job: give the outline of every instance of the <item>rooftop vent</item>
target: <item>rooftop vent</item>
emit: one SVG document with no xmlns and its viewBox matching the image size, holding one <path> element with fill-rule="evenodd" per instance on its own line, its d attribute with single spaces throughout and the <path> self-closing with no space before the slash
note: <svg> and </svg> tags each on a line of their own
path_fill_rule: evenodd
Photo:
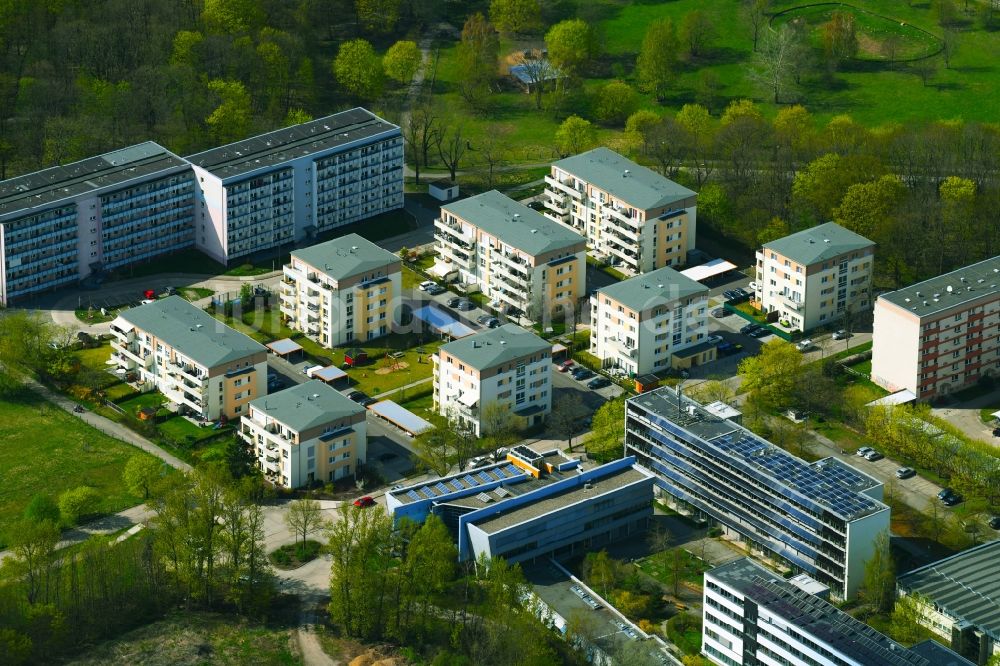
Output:
<svg viewBox="0 0 1000 666">
<path fill-rule="evenodd" d="M 499 344 L 504 345 L 506 344 L 506 342 L 505 340 L 501 340 L 500 339 Z"/>
<path fill-rule="evenodd" d="M 949 284 L 946 288 L 946 290 L 948 293 L 952 293 L 953 291 L 953 287 L 950 285 Z"/>
<path fill-rule="evenodd" d="M 594 486 L 592 482 L 589 481 L 584 484 L 584 489 L 589 490 L 593 489 Z"/>
<path fill-rule="evenodd" d="M 537 229 L 532 229 L 531 232 L 533 234 L 537 233 Z"/>
<path fill-rule="evenodd" d="M 831 242 L 830 239 L 824 239 L 825 244 L 826 243 L 830 243 Z"/>
</svg>

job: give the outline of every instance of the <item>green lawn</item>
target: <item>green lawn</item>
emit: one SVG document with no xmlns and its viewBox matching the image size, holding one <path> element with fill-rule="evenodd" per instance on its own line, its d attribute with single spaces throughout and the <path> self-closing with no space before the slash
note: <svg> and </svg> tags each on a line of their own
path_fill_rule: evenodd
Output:
<svg viewBox="0 0 1000 666">
<path fill-rule="evenodd" d="M 417 288 L 420 283 L 426 280 L 423 276 L 407 266 L 403 265 L 401 272 L 401 278 L 402 288 L 407 289 Z"/>
<path fill-rule="evenodd" d="M 219 430 L 215 430 L 211 427 L 202 427 L 190 422 L 182 416 L 173 416 L 158 424 L 157 426 L 162 435 L 176 442 L 183 443 L 194 443 L 214 436 L 219 434 Z"/>
<path fill-rule="evenodd" d="M 413 336 L 393 335 L 386 338 L 383 347 L 363 347 L 369 354 L 369 358 L 374 360 L 363 366 L 346 370 L 353 387 L 375 397 L 382 393 L 414 382 L 430 379 L 434 367 L 430 357 L 443 342 L 434 340 L 418 346 Z M 334 350 L 334 361 L 337 365 L 343 361 L 343 349 Z M 383 356 L 388 352 L 402 352 L 402 356 L 396 360 Z M 399 401 L 405 400 L 405 395 L 397 394 L 389 398 Z M 426 389 L 422 386 L 411 390 L 415 392 Z"/>
<path fill-rule="evenodd" d="M 994 424 L 997 420 L 992 414 L 1000 409 L 996 404 L 994 406 L 982 408 L 980 411 L 980 417 L 983 423 L 988 424 Z"/>
<path fill-rule="evenodd" d="M 675 550 L 679 551 L 680 564 L 683 580 L 693 585 L 702 586 L 702 573 L 710 568 L 706 563 L 685 550 L 681 549 L 671 549 L 649 555 L 638 562 L 639 568 L 647 574 L 666 586 L 671 587 L 673 578 Z"/>
<path fill-rule="evenodd" d="M 0 478 L 4 479 L 0 493 L 0 533 L 8 528 L 36 493 L 47 494 L 56 500 L 61 492 L 82 485 L 88 485 L 96 489 L 102 498 L 97 510 L 102 513 L 112 513 L 137 504 L 141 499 L 128 493 L 120 479 L 124 464 L 133 455 L 147 455 L 134 447 L 107 436 L 84 423 L 78 418 L 52 405 L 33 392 L 23 389 L 19 394 L 0 401 Z M 0 542 L 6 542 L 1 534 Z"/>
<path fill-rule="evenodd" d="M 134 416 L 142 408 L 150 407 L 159 410 L 162 405 L 166 402 L 166 398 L 159 392 L 153 391 L 154 392 L 144 393 L 117 404 L 127 413 Z"/>
<path fill-rule="evenodd" d="M 80 321 L 87 324 L 94 324 L 103 323 L 111 321 L 117 317 L 118 310 L 106 310 L 107 314 L 102 315 L 99 308 L 82 308 L 74 311 L 75 317 Z"/>
<path fill-rule="evenodd" d="M 212 296 L 215 292 L 212 290 L 207 288 L 193 287 L 178 288 L 178 293 L 187 300 L 194 301 Z"/>
</svg>

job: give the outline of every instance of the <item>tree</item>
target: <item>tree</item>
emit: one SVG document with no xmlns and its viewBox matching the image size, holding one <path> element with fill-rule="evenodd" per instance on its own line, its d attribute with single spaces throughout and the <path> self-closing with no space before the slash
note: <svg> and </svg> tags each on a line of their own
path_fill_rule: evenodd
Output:
<svg viewBox="0 0 1000 666">
<path fill-rule="evenodd" d="M 922 599 L 918 593 L 910 593 L 901 597 L 895 603 L 890 617 L 891 637 L 907 645 L 911 645 L 920 641 L 929 632 L 921 626 L 921 622 L 923 618 L 922 608 L 927 603 L 927 599 Z"/>
<path fill-rule="evenodd" d="M 60 512 L 66 524 L 76 524 L 79 519 L 92 513 L 96 510 L 101 498 L 99 494 L 94 488 L 87 486 L 80 486 L 60 493 L 58 503 Z"/>
<path fill-rule="evenodd" d="M 738 367 L 738 373 L 742 380 L 741 388 L 748 393 L 748 400 L 767 411 L 779 411 L 789 407 L 794 400 L 803 368 L 803 355 L 791 344 L 777 338 L 762 345 L 760 353 L 756 356 L 748 357 L 741 361 Z"/>
<path fill-rule="evenodd" d="M 204 0 L 204 8 L 202 14 L 202 19 L 207 26 L 214 31 L 225 33 L 238 33 L 256 30 L 263 25 L 265 17 L 259 3 L 252 0 Z"/>
<path fill-rule="evenodd" d="M 411 156 L 415 174 L 415 182 L 419 184 L 421 166 L 428 166 L 429 152 L 441 130 L 439 118 L 435 109 L 427 105 L 423 105 L 412 111 L 403 127 L 403 137 L 408 150 L 405 152 Z"/>
<path fill-rule="evenodd" d="M 577 154 L 592 148 L 596 140 L 596 132 L 590 122 L 576 115 L 571 115 L 564 121 L 556 131 L 555 136 L 556 145 L 561 155 Z"/>
<path fill-rule="evenodd" d="M 476 148 L 476 153 L 485 171 L 485 186 L 487 190 L 493 189 L 496 171 L 507 163 L 511 145 L 510 138 L 514 130 L 513 126 L 505 124 L 492 124 L 487 127 L 487 131 L 480 143 Z"/>
<path fill-rule="evenodd" d="M 666 526 L 659 522 L 654 522 L 654 526 L 647 534 L 646 539 L 650 549 L 653 553 L 657 553 L 667 550 L 674 541 L 674 536 Z"/>
<path fill-rule="evenodd" d="M 944 30 L 942 45 L 942 49 L 941 53 L 946 69 L 950 68 L 951 59 L 957 51 L 959 44 L 959 35 L 958 31 L 952 28 Z"/>
<path fill-rule="evenodd" d="M 468 140 L 463 137 L 463 125 L 459 122 L 445 122 L 441 130 L 437 132 L 434 139 L 438 155 L 441 161 L 449 171 L 451 180 L 455 181 L 457 177 L 457 171 L 469 145 Z"/>
<path fill-rule="evenodd" d="M 514 58 L 515 65 L 520 67 L 534 96 L 536 109 L 542 109 L 543 93 L 550 83 L 554 73 L 550 61 L 536 53 L 530 51 L 518 53 Z"/>
<path fill-rule="evenodd" d="M 597 96 L 594 106 L 594 113 L 599 121 L 612 125 L 622 125 L 635 110 L 638 103 L 638 98 L 635 91 L 625 82 L 618 80 L 613 80 L 602 86 Z"/>
<path fill-rule="evenodd" d="M 894 221 L 899 213 L 899 207 L 906 195 L 906 188 L 900 178 L 895 174 L 882 176 L 872 181 L 852 184 L 846 190 L 840 203 L 832 212 L 834 220 L 839 224 L 861 235 L 874 240 L 881 246 L 887 232 L 891 234 L 896 225 Z"/>
<path fill-rule="evenodd" d="M 222 530 L 220 538 L 222 550 L 225 554 L 225 568 L 229 587 L 228 596 L 241 612 L 261 612 L 267 607 L 273 592 L 272 572 L 267 560 L 265 546 L 264 521 L 262 509 L 255 499 L 259 492 L 256 482 L 251 479 L 243 479 L 228 486 L 224 492 L 221 514 Z"/>
<path fill-rule="evenodd" d="M 760 31 L 766 28 L 768 20 L 768 11 L 770 8 L 770 0 L 743 0 L 742 5 L 742 16 L 750 28 L 753 41 L 753 50 L 757 51 Z"/>
<path fill-rule="evenodd" d="M 136 454 L 129 458 L 123 469 L 123 482 L 133 495 L 141 496 L 144 500 L 148 500 L 154 486 L 162 477 L 163 464 L 158 459 L 146 454 Z"/>
<path fill-rule="evenodd" d="M 421 66 L 423 55 L 415 42 L 408 40 L 401 40 L 392 45 L 383 57 L 383 69 L 389 77 L 402 84 L 406 84 L 411 81 Z"/>
<path fill-rule="evenodd" d="M 896 571 L 895 563 L 891 555 L 889 534 L 886 530 L 878 534 L 874 540 L 872 555 L 865 564 L 864 583 L 865 596 L 876 612 L 881 613 L 886 613 L 892 610 L 895 593 Z"/>
<path fill-rule="evenodd" d="M 494 450 L 504 447 L 508 448 L 517 441 L 518 431 L 518 424 L 509 404 L 493 401 L 482 406 L 480 420 L 482 435 L 491 437 Z"/>
<path fill-rule="evenodd" d="M 954 0 L 933 0 L 932 6 L 938 22 L 941 27 L 947 27 L 955 25 L 958 21 L 958 10 Z"/>
<path fill-rule="evenodd" d="M 763 88 L 768 91 L 774 103 L 778 104 L 795 86 L 794 71 L 794 61 L 797 54 L 794 45 L 794 37 L 791 29 L 786 26 L 782 26 L 777 31 L 769 31 L 765 34 L 762 46 L 754 57 L 755 66 L 751 71 L 752 78 Z"/>
<path fill-rule="evenodd" d="M 792 200 L 793 206 L 805 220 L 816 222 L 830 219 L 850 186 L 863 181 L 884 171 L 884 167 L 872 158 L 857 156 L 844 156 L 833 153 L 827 153 L 814 160 L 795 175 L 792 188 Z"/>
<path fill-rule="evenodd" d="M 595 47 L 592 32 L 588 24 L 579 19 L 562 21 L 551 27 L 545 36 L 545 41 L 549 60 L 558 71 L 560 77 L 578 77 L 594 55 Z"/>
<path fill-rule="evenodd" d="M 300 536 L 303 543 L 307 540 L 309 535 L 323 528 L 325 524 L 321 506 L 318 501 L 307 499 L 301 499 L 289 503 L 284 518 L 286 524 L 293 533 L 297 544 Z"/>
<path fill-rule="evenodd" d="M 394 31 L 400 18 L 401 0 L 355 0 L 355 8 L 358 19 L 367 31 L 379 34 L 389 34 Z"/>
<path fill-rule="evenodd" d="M 363 100 L 374 100 L 381 94 L 384 75 L 382 63 L 371 44 L 364 39 L 355 39 L 342 43 L 333 64 L 333 70 L 337 80 L 350 95 Z"/>
<path fill-rule="evenodd" d="M 606 550 L 602 550 L 596 553 L 590 552 L 584 557 L 583 568 L 584 578 L 589 584 L 599 588 L 602 596 L 607 598 L 610 591 L 616 586 L 620 576 L 619 563 L 609 556 Z"/>
<path fill-rule="evenodd" d="M 920 79 L 924 87 L 928 86 L 929 81 L 934 77 L 937 72 L 937 65 L 935 59 L 931 58 L 923 58 L 910 64 L 910 70 L 916 74 Z"/>
<path fill-rule="evenodd" d="M 484 109 L 486 99 L 490 93 L 490 87 L 497 76 L 499 56 L 499 40 L 495 27 L 478 11 L 465 21 L 457 51 L 461 75 L 460 92 L 467 103 L 475 109 Z"/>
<path fill-rule="evenodd" d="M 592 435 L 587 441 L 586 447 L 589 454 L 606 459 L 611 459 L 620 457 L 624 445 L 625 425 L 625 404 L 624 399 L 613 399 L 602 405 L 594 414 L 592 422 Z"/>
<path fill-rule="evenodd" d="M 216 140 L 220 143 L 229 143 L 246 137 L 250 131 L 252 114 L 250 96 L 242 82 L 217 79 L 209 82 L 208 89 L 220 97 L 220 103 L 207 118 L 206 122 Z"/>
<path fill-rule="evenodd" d="M 716 35 L 715 23 L 706 11 L 697 9 L 689 12 L 682 18 L 679 30 L 682 42 L 687 50 L 688 56 L 693 59 L 704 55 L 710 47 L 710 43 Z"/>
<path fill-rule="evenodd" d="M 735 400 L 736 393 L 730 384 L 724 380 L 710 379 L 686 390 L 686 393 L 701 402 L 707 403 L 718 401 L 730 404 Z"/>
<path fill-rule="evenodd" d="M 654 20 L 649 26 L 644 37 L 636 63 L 636 71 L 641 89 L 654 95 L 658 100 L 662 100 L 676 76 L 679 42 L 674 24 L 669 18 Z"/>
<path fill-rule="evenodd" d="M 560 396 L 553 405 L 552 412 L 549 418 L 549 430 L 561 439 L 566 439 L 569 451 L 573 452 L 573 438 L 581 429 L 580 419 L 584 410 L 582 402 L 578 392 L 574 391 L 566 395 Z"/>
<path fill-rule="evenodd" d="M 413 445 L 415 450 L 414 455 L 419 462 L 424 466 L 439 476 L 445 476 L 452 465 L 453 457 L 451 442 L 451 431 L 447 429 L 435 428 L 418 435 L 414 440 Z"/>
<path fill-rule="evenodd" d="M 538 0 L 491 0 L 489 12 L 491 22 L 503 33 L 512 34 L 529 33 L 538 30 L 541 26 L 541 7 Z"/>
<path fill-rule="evenodd" d="M 7 536 L 9 543 L 27 587 L 26 596 L 29 604 L 34 604 L 39 598 L 60 534 L 56 524 L 48 520 L 38 522 L 23 520 L 12 528 Z"/>
<path fill-rule="evenodd" d="M 829 21 L 822 25 L 822 38 L 824 53 L 827 61 L 828 71 L 831 75 L 842 61 L 855 56 L 859 48 L 854 15 L 850 12 L 833 11 Z"/>
<path fill-rule="evenodd" d="M 661 120 L 660 116 L 654 111 L 647 109 L 640 109 L 629 116 L 625 124 L 625 135 L 629 145 L 633 150 L 637 148 L 642 155 L 650 155 L 652 143 L 657 126 Z"/>
<path fill-rule="evenodd" d="M 23 514 L 24 518 L 33 523 L 40 523 L 44 521 L 48 521 L 56 525 L 58 525 L 61 516 L 59 508 L 55 501 L 48 495 L 44 494 L 35 494 L 25 508 Z"/>
</svg>

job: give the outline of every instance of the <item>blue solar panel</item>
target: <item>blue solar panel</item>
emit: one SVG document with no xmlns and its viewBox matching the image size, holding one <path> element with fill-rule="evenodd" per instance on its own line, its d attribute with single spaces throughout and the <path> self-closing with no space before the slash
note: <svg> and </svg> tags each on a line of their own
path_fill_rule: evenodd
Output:
<svg viewBox="0 0 1000 666">
<path fill-rule="evenodd" d="M 502 479 L 506 478 L 507 475 L 504 473 L 503 468 L 498 467 L 490 471 L 499 478 Z"/>
<path fill-rule="evenodd" d="M 481 472 L 477 475 L 482 481 L 484 483 L 490 483 L 496 480 L 489 475 L 485 472 Z"/>
<path fill-rule="evenodd" d="M 478 485 L 478 481 L 470 475 L 463 476 L 463 480 L 470 488 Z"/>
<path fill-rule="evenodd" d="M 506 470 L 510 475 L 514 476 L 519 475 L 523 473 L 519 468 L 512 464 L 506 466 Z"/>
<path fill-rule="evenodd" d="M 429 498 L 434 498 L 436 495 L 435 491 L 431 488 L 427 486 L 423 486 L 419 491 Z"/>
<path fill-rule="evenodd" d="M 439 483 L 435 485 L 435 489 L 440 492 L 441 495 L 446 494 L 450 492 L 450 491 L 444 483 L 439 482 Z"/>
<path fill-rule="evenodd" d="M 460 491 L 464 490 L 465 488 L 461 481 L 457 479 L 454 479 L 450 482 L 455 489 L 455 490 Z"/>
<path fill-rule="evenodd" d="M 414 490 L 411 490 L 406 493 L 408 497 L 415 501 L 418 501 L 422 499 Z"/>
</svg>

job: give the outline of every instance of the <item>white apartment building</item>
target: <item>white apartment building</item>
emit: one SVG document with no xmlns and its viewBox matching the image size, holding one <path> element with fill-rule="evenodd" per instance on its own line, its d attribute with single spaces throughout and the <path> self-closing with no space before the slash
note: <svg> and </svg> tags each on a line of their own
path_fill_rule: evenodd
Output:
<svg viewBox="0 0 1000 666">
<path fill-rule="evenodd" d="M 668 267 L 666 267 L 599 289 L 591 298 L 591 325 L 590 352 L 599 358 L 606 367 L 617 367 L 632 375 L 640 375 L 673 368 L 683 368 L 715 360 L 715 347 L 706 343 L 708 335 L 708 288 Z"/>
<path fill-rule="evenodd" d="M 111 324 L 113 360 L 119 368 L 148 390 L 158 390 L 183 412 L 211 420 L 221 418 L 234 419 L 244 414 L 249 401 L 266 394 L 266 348 L 247 336 L 227 326 L 179 296 L 170 296 L 120 313 Z"/>
<path fill-rule="evenodd" d="M 435 220 L 438 261 L 430 272 L 443 277 L 457 273 L 457 280 L 472 290 L 479 289 L 490 299 L 490 307 L 512 314 L 522 314 L 533 320 L 540 320 L 549 315 L 573 312 L 577 302 L 586 292 L 586 241 L 582 236 L 494 190 L 442 206 L 440 218 Z"/>
<path fill-rule="evenodd" d="M 0 305 L 8 305 L 42 291 L 73 284 L 93 274 L 122 267 L 193 245 L 194 180 L 189 165 L 182 159 L 153 142 L 147 142 L 63 166 L 59 166 L 0 182 Z"/>
<path fill-rule="evenodd" d="M 319 482 L 330 482 L 356 475 L 366 459 L 367 451 L 366 427 L 366 409 L 321 381 L 312 380 L 257 399 L 250 403 L 248 412 L 241 417 L 240 434 L 267 480 L 286 488 L 297 488 Z"/>
<path fill-rule="evenodd" d="M 399 328 L 401 304 L 401 265 L 399 257 L 356 234 L 350 234 L 330 241 L 292 252 L 290 263 L 284 266 L 280 295 L 280 310 L 287 325 L 328 348 L 357 341 L 366 341 L 389 334 Z"/>
<path fill-rule="evenodd" d="M 453 422 L 472 429 L 477 436 L 484 436 L 483 410 L 508 407 L 519 419 L 524 427 L 541 423 L 551 411 L 552 390 L 551 383 L 551 344 L 533 333 L 513 324 L 507 324 L 494 329 L 442 345 L 434 357 L 434 405 L 436 411 Z"/>
<path fill-rule="evenodd" d="M 307 241 L 332 230 L 403 206 L 403 141 L 400 128 L 359 107 L 354 109 L 289 127 L 186 157 L 193 166 L 199 193 L 195 222 L 197 248 L 221 262 L 278 248 L 296 242 Z"/>
<path fill-rule="evenodd" d="M 687 263 L 687 253 L 695 248 L 697 200 L 696 193 L 604 147 L 600 147 L 584 153 L 555 162 L 546 178 L 546 217 L 577 231 L 586 236 L 589 247 L 616 267 L 633 274 L 648 272 L 664 266 L 677 266 Z"/>
<path fill-rule="evenodd" d="M 777 312 L 779 323 L 786 322 L 789 330 L 807 331 L 820 326 L 835 325 L 843 321 L 847 313 L 855 314 L 871 309 L 875 243 L 831 221 L 765 244 L 757 254 L 757 290 L 754 297 L 760 304 L 760 309 L 767 313 Z"/>
<path fill-rule="evenodd" d="M 973 666 L 970 662 L 937 642 L 929 640 L 907 648 L 837 608 L 826 600 L 827 587 L 806 576 L 797 576 L 788 580 L 744 557 L 713 569 L 704 575 L 702 654 L 714 664 L 722 666 L 927 666 Z"/>
<path fill-rule="evenodd" d="M 871 380 L 890 391 L 910 390 L 919 400 L 929 399 L 973 385 L 985 377 L 1000 374 L 1000 256 L 998 256 L 878 297 L 875 303 Z"/>
</svg>

